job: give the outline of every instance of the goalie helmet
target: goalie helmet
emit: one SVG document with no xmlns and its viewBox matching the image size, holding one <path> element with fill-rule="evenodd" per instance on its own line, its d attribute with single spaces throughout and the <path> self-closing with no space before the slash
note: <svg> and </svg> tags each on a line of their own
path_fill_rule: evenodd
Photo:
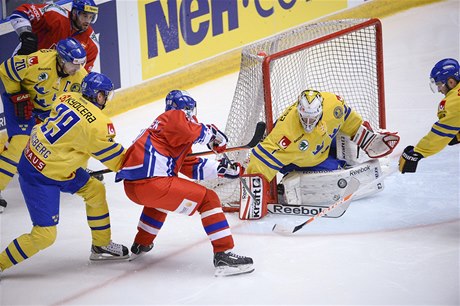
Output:
<svg viewBox="0 0 460 306">
<path fill-rule="evenodd" d="M 71 63 L 77 65 L 84 65 L 86 61 L 86 52 L 80 42 L 73 38 L 68 38 L 61 40 L 57 43 L 56 48 L 59 57 L 62 63 Z"/>
<path fill-rule="evenodd" d="M 439 92 L 439 86 L 437 85 L 445 86 L 449 78 L 453 78 L 458 82 L 460 82 L 460 67 L 458 61 L 451 58 L 447 58 L 442 60 L 435 64 L 435 65 L 431 71 L 430 76 L 430 85 L 433 92 Z"/>
<path fill-rule="evenodd" d="M 98 13 L 98 8 L 93 0 L 73 0 L 72 7 L 72 11 L 76 11 L 78 14 L 82 12 L 93 14 L 94 14 L 91 23 L 95 23 L 97 19 Z"/>
<path fill-rule="evenodd" d="M 187 91 L 181 90 L 171 90 L 167 95 L 165 99 L 166 104 L 165 111 L 174 110 L 181 110 L 186 113 L 188 117 L 196 116 L 196 102 L 190 95 Z"/>
<path fill-rule="evenodd" d="M 106 102 L 112 100 L 114 91 L 114 86 L 111 80 L 105 75 L 101 73 L 91 72 L 84 77 L 81 84 L 81 91 L 84 98 L 88 100 L 101 109 L 104 109 Z M 98 93 L 102 93 L 105 97 L 105 102 L 102 104 L 98 103 L 97 98 Z"/>
<path fill-rule="evenodd" d="M 298 98 L 298 103 L 297 108 L 299 115 L 300 121 L 305 131 L 308 133 L 312 132 L 318 123 L 322 116 L 323 110 L 323 98 L 320 92 L 313 90 L 308 89 L 301 92 Z"/>
</svg>

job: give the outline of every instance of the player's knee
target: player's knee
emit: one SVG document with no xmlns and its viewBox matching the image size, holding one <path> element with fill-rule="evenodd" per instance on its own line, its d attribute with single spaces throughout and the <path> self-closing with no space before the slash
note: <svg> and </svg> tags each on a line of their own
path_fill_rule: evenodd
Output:
<svg viewBox="0 0 460 306">
<path fill-rule="evenodd" d="M 100 181 L 91 177 L 86 184 L 76 193 L 81 196 L 82 196 L 86 204 L 93 207 L 99 206 L 102 203 L 106 203 L 106 192 L 104 184 Z"/>
<path fill-rule="evenodd" d="M 57 230 L 56 226 L 42 227 L 38 226 L 34 226 L 31 233 L 31 237 L 32 243 L 35 247 L 36 249 L 41 250 L 42 250 L 50 246 L 55 242 L 57 235 Z"/>
<path fill-rule="evenodd" d="M 198 210 L 200 213 L 213 209 L 217 208 L 221 208 L 221 203 L 217 194 L 213 190 L 209 189 L 207 189 L 203 200 L 201 205 L 199 206 Z"/>
</svg>

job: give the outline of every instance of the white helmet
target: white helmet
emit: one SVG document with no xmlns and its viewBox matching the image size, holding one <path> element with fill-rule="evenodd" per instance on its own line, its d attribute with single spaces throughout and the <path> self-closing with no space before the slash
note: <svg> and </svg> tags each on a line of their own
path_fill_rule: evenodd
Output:
<svg viewBox="0 0 460 306">
<path fill-rule="evenodd" d="M 301 92 L 298 98 L 298 103 L 297 108 L 299 115 L 300 121 L 303 126 L 304 130 L 309 134 L 315 128 L 322 116 L 323 108 L 323 98 L 320 92 L 313 90 L 308 89 Z"/>
</svg>

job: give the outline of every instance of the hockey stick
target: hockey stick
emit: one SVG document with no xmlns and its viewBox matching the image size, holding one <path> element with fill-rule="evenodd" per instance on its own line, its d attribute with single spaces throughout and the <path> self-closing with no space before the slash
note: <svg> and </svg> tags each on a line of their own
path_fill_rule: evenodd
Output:
<svg viewBox="0 0 460 306">
<path fill-rule="evenodd" d="M 344 204 L 350 202 L 353 196 L 359 188 L 360 184 L 359 180 L 355 178 L 351 178 L 344 192 L 344 197 L 337 201 L 327 208 L 324 209 L 316 215 L 310 218 L 306 221 L 301 224 L 296 226 L 293 228 L 276 224 L 273 226 L 272 231 L 278 234 L 285 235 L 292 234 L 299 230 L 309 223 L 313 222 L 316 219 L 322 217 L 339 206 Z"/>
<path fill-rule="evenodd" d="M 254 134 L 252 138 L 246 145 L 238 146 L 226 149 L 225 152 L 230 152 L 244 149 L 248 149 L 253 147 L 257 145 L 262 139 L 264 135 L 266 126 L 265 122 L 261 121 L 257 123 L 256 128 Z M 203 155 L 216 154 L 216 152 L 212 151 L 204 151 L 202 152 L 192 153 L 187 156 L 199 156 Z M 90 175 L 90 176 L 94 176 L 102 174 L 113 172 L 109 169 L 102 169 L 104 170 L 93 171 Z"/>
<path fill-rule="evenodd" d="M 328 213 L 335 209 L 339 206 L 342 206 L 350 203 L 352 198 L 356 192 L 360 189 L 369 187 L 371 185 L 378 183 L 382 181 L 387 177 L 398 171 L 398 168 L 391 167 L 388 172 L 383 174 L 377 179 L 367 183 L 363 185 L 360 185 L 358 180 L 352 177 L 352 180 L 358 181 L 358 187 L 350 188 L 351 179 L 344 193 L 344 197 L 327 208 L 322 210 L 316 215 L 310 218 L 305 222 L 293 228 L 289 228 L 286 226 L 275 224 L 272 229 L 272 231 L 278 234 L 285 235 L 293 234 L 307 224 L 312 222 L 316 219 L 322 217 Z"/>
<path fill-rule="evenodd" d="M 246 145 L 238 146 L 226 149 L 225 152 L 230 152 L 245 149 L 249 149 L 255 147 L 262 139 L 265 132 L 266 125 L 265 122 L 261 121 L 257 123 L 256 128 L 254 134 L 252 138 Z M 206 151 L 193 153 L 188 155 L 189 156 L 197 156 L 215 154 L 215 152 L 211 150 L 212 151 Z"/>
</svg>

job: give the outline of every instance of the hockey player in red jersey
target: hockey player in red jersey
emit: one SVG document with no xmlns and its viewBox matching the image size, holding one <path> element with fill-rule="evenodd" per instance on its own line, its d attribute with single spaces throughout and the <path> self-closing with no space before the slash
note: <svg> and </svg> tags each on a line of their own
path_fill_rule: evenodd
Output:
<svg viewBox="0 0 460 306">
<path fill-rule="evenodd" d="M 192 216 L 197 210 L 200 214 L 203 226 L 213 246 L 214 255 L 215 275 L 222 276 L 249 273 L 254 270 L 252 258 L 234 254 L 231 250 L 234 244 L 229 225 L 222 210 L 220 200 L 215 192 L 190 180 L 178 176 L 179 172 L 194 180 L 213 179 L 219 176 L 232 179 L 240 177 L 244 170 L 239 163 L 232 163 L 225 159 L 218 161 L 186 156 L 192 152 L 192 144 L 207 144 L 209 148 L 218 153 L 225 151 L 227 140 L 226 135 L 214 126 L 199 123 L 196 117 L 196 102 L 186 91 L 174 90 L 166 96 L 166 111 L 158 117 L 153 122 L 136 140 L 127 151 L 121 170 L 116 174 L 116 181 L 124 180 L 124 186 L 127 196 L 134 202 L 144 206 L 138 225 L 138 231 L 131 249 L 133 259 L 153 249 L 153 242 L 164 224 L 168 212 L 174 212 Z"/>
<path fill-rule="evenodd" d="M 90 24 L 96 21 L 98 12 L 98 8 L 93 0 L 73 0 L 71 12 L 54 3 L 46 4 L 23 4 L 16 9 L 9 18 L 12 26 L 18 35 L 21 43 L 16 51 L 18 55 L 28 55 L 40 49 L 54 49 L 58 41 L 70 37 L 77 39 L 85 48 L 87 55 L 87 61 L 84 69 L 90 72 L 98 55 L 99 49 L 99 45 L 98 40 Z"/>
</svg>

